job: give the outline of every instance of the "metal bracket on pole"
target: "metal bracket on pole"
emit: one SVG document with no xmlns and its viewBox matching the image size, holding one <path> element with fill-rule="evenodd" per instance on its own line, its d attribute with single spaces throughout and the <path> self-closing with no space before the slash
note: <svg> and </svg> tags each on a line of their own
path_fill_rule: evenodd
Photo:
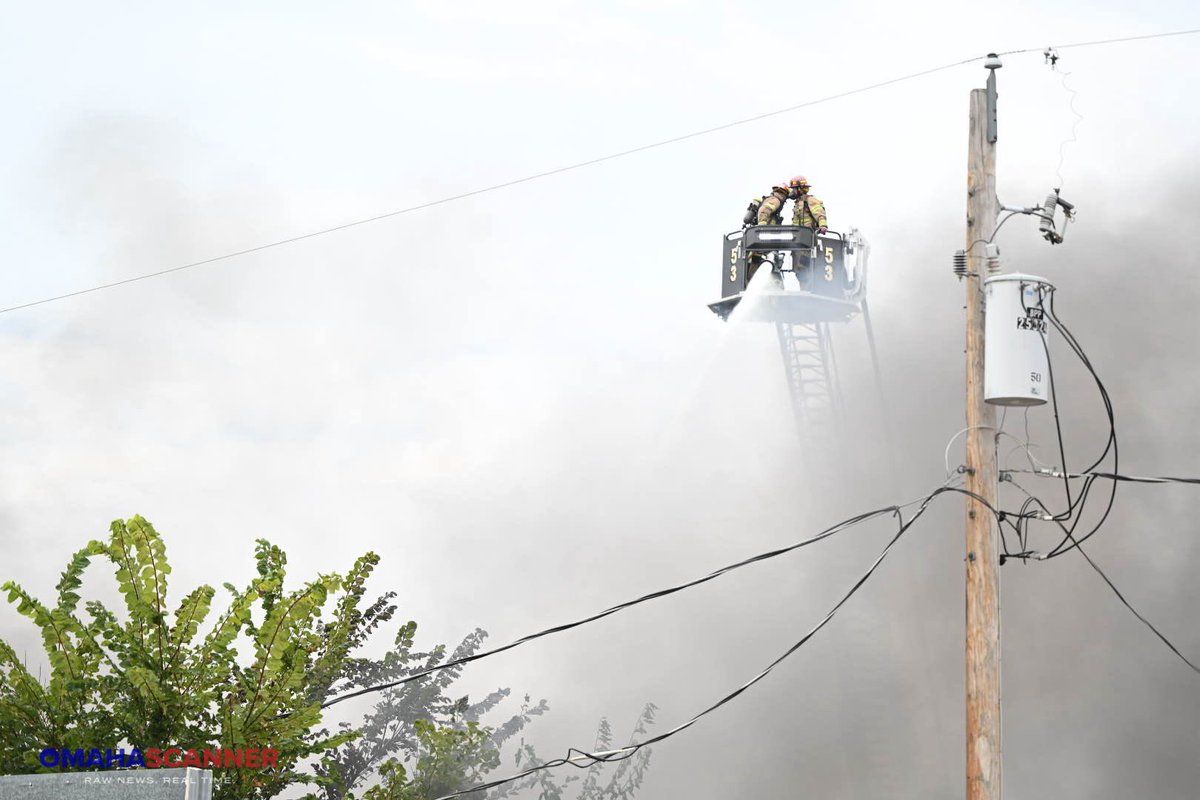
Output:
<svg viewBox="0 0 1200 800">
<path fill-rule="evenodd" d="M 986 85 L 987 99 L 987 141 L 994 144 L 998 139 L 997 125 L 997 106 L 996 69 L 1002 68 L 1002 62 L 995 53 L 989 53 L 985 62 L 985 67 L 989 72 Z"/>
</svg>

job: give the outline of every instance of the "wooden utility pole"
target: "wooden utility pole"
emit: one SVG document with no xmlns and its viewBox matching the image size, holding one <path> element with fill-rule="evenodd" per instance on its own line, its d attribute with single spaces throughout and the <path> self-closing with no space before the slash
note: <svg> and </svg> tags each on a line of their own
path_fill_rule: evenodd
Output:
<svg viewBox="0 0 1200 800">
<path fill-rule="evenodd" d="M 967 489 L 997 508 L 997 474 L 994 409 L 984 401 L 984 316 L 983 278 L 986 273 L 984 243 L 992 236 L 998 213 L 995 174 L 995 70 L 1000 60 L 989 56 L 988 88 L 971 91 L 966 247 L 967 258 L 966 339 Z M 1001 800 L 1001 721 L 1000 684 L 999 559 L 995 517 L 979 500 L 968 497 L 966 527 L 966 800 Z"/>
</svg>

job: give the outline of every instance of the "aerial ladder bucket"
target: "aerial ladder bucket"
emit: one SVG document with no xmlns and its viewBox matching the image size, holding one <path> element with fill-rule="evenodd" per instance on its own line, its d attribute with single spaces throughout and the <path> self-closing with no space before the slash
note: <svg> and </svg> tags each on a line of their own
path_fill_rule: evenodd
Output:
<svg viewBox="0 0 1200 800">
<path fill-rule="evenodd" d="M 722 268 L 722 298 L 708 307 L 725 321 L 739 308 L 737 320 L 774 323 L 776 330 L 798 433 L 804 441 L 835 436 L 844 424 L 840 387 L 830 325 L 864 317 L 877 382 L 880 374 L 865 296 L 869 245 L 855 228 L 845 235 L 832 231 L 822 234 L 801 226 L 759 225 L 725 235 Z M 745 303 L 752 266 L 774 271 L 780 278 L 767 289 L 756 291 L 753 301 Z M 797 288 L 789 288 L 783 277 L 791 273 Z"/>
</svg>

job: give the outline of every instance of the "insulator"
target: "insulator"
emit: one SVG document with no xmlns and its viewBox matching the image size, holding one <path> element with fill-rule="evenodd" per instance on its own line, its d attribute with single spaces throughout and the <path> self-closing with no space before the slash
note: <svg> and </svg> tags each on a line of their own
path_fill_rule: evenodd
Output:
<svg viewBox="0 0 1200 800">
<path fill-rule="evenodd" d="M 990 244 L 985 245 L 986 259 L 986 270 L 989 275 L 998 275 L 1001 269 L 998 245 Z"/>
<path fill-rule="evenodd" d="M 1040 215 L 1039 230 L 1045 239 L 1053 244 L 1061 240 L 1056 231 L 1054 218 L 1056 209 L 1058 205 L 1058 194 L 1057 190 L 1052 190 L 1047 196 L 1042 206 Z"/>
<path fill-rule="evenodd" d="M 960 280 L 967 275 L 967 258 L 965 250 L 959 250 L 955 252 L 953 260 L 953 272 Z"/>
</svg>

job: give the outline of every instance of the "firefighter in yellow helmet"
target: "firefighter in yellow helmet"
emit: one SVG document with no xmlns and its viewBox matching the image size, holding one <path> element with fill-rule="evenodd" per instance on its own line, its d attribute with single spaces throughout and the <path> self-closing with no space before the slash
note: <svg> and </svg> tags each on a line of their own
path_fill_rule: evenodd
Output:
<svg viewBox="0 0 1200 800">
<path fill-rule="evenodd" d="M 783 216 L 783 207 L 789 199 L 794 201 L 792 224 L 813 229 L 820 235 L 827 232 L 827 215 L 822 201 L 809 193 L 810 184 L 806 177 L 801 175 L 773 187 L 771 194 L 762 199 L 757 209 L 757 225 L 775 225 L 782 224 Z M 751 279 L 765 259 L 761 254 L 752 254 L 747 267 L 747 282 Z M 776 288 L 782 288 L 781 275 L 774 273 L 773 277 Z M 808 259 L 798 256 L 806 264 Z"/>
</svg>

